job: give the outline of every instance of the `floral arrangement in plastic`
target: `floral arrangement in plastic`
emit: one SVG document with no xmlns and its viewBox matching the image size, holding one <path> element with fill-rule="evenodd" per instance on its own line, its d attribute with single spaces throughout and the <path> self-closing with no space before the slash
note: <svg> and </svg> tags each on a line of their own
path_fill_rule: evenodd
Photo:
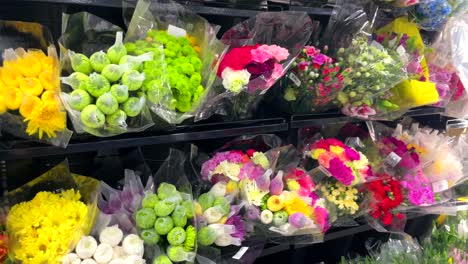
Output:
<svg viewBox="0 0 468 264">
<path fill-rule="evenodd" d="M 319 188 L 322 196 L 332 205 L 336 208 L 338 217 L 341 216 L 346 216 L 353 215 L 357 213 L 359 209 L 359 204 L 358 202 L 361 196 L 358 189 L 352 186 L 347 186 L 339 182 L 328 182 L 320 185 Z"/>
<path fill-rule="evenodd" d="M 415 150 L 422 164 L 428 164 L 422 168 L 424 174 L 432 187 L 434 192 L 441 192 L 446 190 L 466 179 L 463 172 L 464 163 L 463 154 L 466 143 L 462 140 L 457 140 L 437 130 L 426 128 L 421 128 L 413 125 L 412 130 L 404 130 L 400 124 L 395 131 L 395 134 L 401 138 L 410 147 Z"/>
<path fill-rule="evenodd" d="M 240 246 L 242 242 L 246 237 L 246 232 L 247 228 L 240 214 L 243 204 L 237 205 L 232 204 L 238 192 L 237 185 L 232 181 L 228 183 L 222 182 L 215 183 L 209 191 L 200 195 L 195 204 L 195 213 L 197 217 L 198 239 L 198 243 L 204 246 L 210 246 L 214 244 L 221 247 L 232 245 Z"/>
<path fill-rule="evenodd" d="M 320 199 L 316 193 L 316 188 L 314 183 L 309 175 L 301 169 L 295 168 L 290 170 L 285 174 L 280 170 L 266 188 L 262 190 L 261 199 L 259 204 L 248 199 L 249 193 L 253 191 L 249 188 L 241 189 L 242 198 L 247 201 L 245 218 L 252 221 L 258 221 L 267 226 L 269 230 L 284 236 L 292 236 L 298 234 L 324 234 L 330 227 L 328 212 L 325 208 L 325 203 L 324 199 Z"/>
<path fill-rule="evenodd" d="M 352 81 L 341 91 L 338 94 L 336 103 L 342 105 L 342 112 L 346 115 L 366 119 L 372 118 L 377 112 L 378 108 L 383 110 L 396 108 L 393 104 L 382 95 L 401 81 L 406 78 L 405 66 L 398 56 L 391 51 L 385 50 L 382 45 L 376 42 L 368 43 L 366 38 L 359 37 L 352 40 L 352 46 L 345 48 L 338 49 L 338 60 L 339 66 L 343 69 L 350 69 L 348 77 Z"/>
<path fill-rule="evenodd" d="M 203 163 L 201 170 L 201 175 L 203 180 L 207 180 L 215 183 L 221 180 L 227 182 L 231 181 L 238 182 L 243 179 L 248 177 L 253 180 L 260 182 L 261 181 L 261 177 L 270 166 L 270 163 L 265 153 L 256 151 L 250 148 L 246 153 L 236 150 L 218 152 L 209 160 Z"/>
<path fill-rule="evenodd" d="M 146 193 L 150 192 L 154 192 L 154 182 L 151 176 L 144 187 L 141 181 L 141 177 L 131 170 L 125 170 L 124 183 L 122 189 L 123 190 L 115 189 L 104 182 L 101 183 L 100 192 L 98 199 L 98 207 L 101 212 L 101 216 L 110 219 L 109 224 L 116 225 L 126 233 L 136 233 L 136 222 L 133 215 L 137 212 Z"/>
<path fill-rule="evenodd" d="M 80 238 L 84 231 L 83 227 L 88 220 L 88 208 L 85 203 L 80 201 L 80 192 L 70 189 L 57 194 L 50 192 L 38 192 L 32 200 L 20 203 L 13 206 L 10 211 L 7 220 L 7 230 L 10 237 L 15 239 L 15 245 L 9 248 L 14 258 L 26 264 L 31 263 L 56 263 L 60 262 L 62 257 L 68 252 L 68 248 L 76 238 Z"/>
<path fill-rule="evenodd" d="M 385 158 L 383 162 L 385 163 L 385 171 L 399 181 L 405 195 L 404 196 L 411 204 L 418 205 L 434 204 L 434 193 L 427 176 L 425 174 L 422 169 L 420 157 L 416 151 L 415 146 L 407 144 L 403 141 L 395 137 L 388 137 L 381 139 L 380 152 Z"/>
<path fill-rule="evenodd" d="M 46 56 L 43 51 L 34 49 L 26 50 L 22 48 L 5 50 L 3 55 L 4 59 L 4 63 L 0 70 L 0 114 L 7 112 L 14 113 L 18 111 L 23 121 L 27 123 L 25 131 L 29 136 L 36 135 L 39 139 L 46 138 L 54 138 L 59 136 L 57 134 L 66 130 L 66 112 L 64 111 L 58 96 L 60 90 L 59 71 L 59 64 L 54 46 L 50 47 Z"/>
<path fill-rule="evenodd" d="M 385 26 L 375 31 L 373 35 L 373 39 L 384 46 L 386 49 L 390 50 L 399 55 L 400 59 L 406 66 L 406 71 L 408 75 L 408 79 L 401 82 L 379 97 L 374 101 L 378 102 L 379 107 L 375 108 L 379 119 L 394 119 L 402 115 L 408 109 L 415 107 L 437 103 L 440 99 L 435 84 L 429 81 L 429 73 L 425 56 L 425 46 L 418 28 L 416 24 L 409 21 L 407 17 L 403 16 L 396 19 Z"/>
<path fill-rule="evenodd" d="M 304 104 L 305 106 L 297 110 L 302 111 L 309 111 L 323 107 L 335 98 L 338 92 L 345 86 L 348 81 L 346 77 L 350 69 L 343 69 L 330 57 L 326 55 L 313 46 L 305 46 L 301 53 L 294 62 L 292 70 L 288 75 L 292 82 L 285 91 L 284 95 L 284 99 L 299 105 Z M 328 46 L 324 46 L 324 53 L 328 50 Z"/>
<path fill-rule="evenodd" d="M 195 258 L 196 252 L 196 243 L 197 239 L 196 230 L 193 224 L 194 212 L 194 207 L 191 194 L 183 192 L 177 189 L 175 185 L 165 182 L 161 182 L 158 187 L 156 192 L 147 192 L 141 202 L 141 208 L 134 214 L 136 225 L 138 231 L 140 241 L 137 242 L 141 245 L 137 252 L 143 249 L 143 245 L 150 247 L 157 247 L 158 245 L 163 252 L 158 254 L 155 259 L 155 263 L 160 263 L 156 260 L 166 259 L 174 262 L 191 261 Z"/>
<path fill-rule="evenodd" d="M 157 58 L 143 64 L 146 79 L 143 85 L 148 90 L 155 90 L 148 94 L 153 95 L 147 99 L 152 103 L 157 104 L 167 104 L 164 106 L 170 109 L 175 109 L 183 113 L 189 111 L 198 100 L 205 90 L 202 84 L 202 77 L 201 72 L 203 64 L 199 56 L 200 48 L 197 44 L 195 38 L 188 36 L 182 36 L 176 37 L 164 30 L 157 30 L 151 29 L 146 34 L 147 36 L 145 40 L 139 40 L 124 44 L 130 54 L 140 55 L 146 52 L 163 52 L 165 60 L 160 60 Z M 165 85 L 165 81 L 169 82 L 170 88 Z"/>
<path fill-rule="evenodd" d="M 319 165 L 327 170 L 328 174 L 343 184 L 347 186 L 355 185 L 366 181 L 366 179 L 372 176 L 372 170 L 366 156 L 360 152 L 346 145 L 338 139 L 331 138 L 329 139 L 321 139 L 311 145 L 310 148 L 309 153 L 312 158 L 318 160 Z"/>
<path fill-rule="evenodd" d="M 420 27 L 426 30 L 436 31 L 440 29 L 446 22 L 449 16 L 452 12 L 452 7 L 449 2 L 450 1 L 444 0 L 422 0 L 419 4 L 415 6 L 415 16 Z"/>
<path fill-rule="evenodd" d="M 399 182 L 393 179 L 387 175 L 384 179 L 373 181 L 365 184 L 364 190 L 370 193 L 370 195 L 367 206 L 370 208 L 370 214 L 372 218 L 376 219 L 380 219 L 384 225 L 389 225 L 393 222 L 394 216 L 400 219 L 404 216 L 400 213 L 392 214 L 392 210 L 398 207 L 402 203 L 404 199 L 401 186 Z"/>
<path fill-rule="evenodd" d="M 217 74 L 222 80 L 224 88 L 235 94 L 237 94 L 244 90 L 253 93 L 257 91 L 265 91 L 269 88 L 280 78 L 285 74 L 283 67 L 280 63 L 288 58 L 289 54 L 288 50 L 277 45 L 257 45 L 250 45 L 234 48 L 225 55 L 220 63 Z"/>
<path fill-rule="evenodd" d="M 452 70 L 445 68 L 440 67 L 434 64 L 430 63 L 429 66 L 430 77 L 430 81 L 436 84 L 436 88 L 439 94 L 440 99 L 438 103 L 434 104 L 434 106 L 443 107 L 447 105 L 451 101 L 456 101 L 461 98 L 465 90 L 463 85 L 457 73 Z"/>
</svg>

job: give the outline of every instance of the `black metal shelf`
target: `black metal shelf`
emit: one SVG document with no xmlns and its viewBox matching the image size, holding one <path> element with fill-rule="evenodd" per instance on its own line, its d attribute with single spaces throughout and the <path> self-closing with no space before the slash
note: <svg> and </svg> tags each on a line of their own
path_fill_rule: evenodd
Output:
<svg viewBox="0 0 468 264">
<path fill-rule="evenodd" d="M 290 127 L 294 129 L 299 128 L 321 125 L 329 123 L 350 122 L 363 122 L 364 120 L 354 118 L 346 116 L 342 114 L 337 111 L 332 112 L 312 114 L 300 114 L 292 115 L 290 121 Z M 443 113 L 445 109 L 436 107 L 424 106 L 426 107 L 421 107 L 412 109 L 405 113 L 402 117 L 415 117 L 422 116 L 439 115 Z"/>
<path fill-rule="evenodd" d="M 374 228 L 368 224 L 364 224 L 352 227 L 333 228 L 329 232 L 325 234 L 324 238 L 324 242 L 351 236 L 369 231 L 374 230 Z M 315 244 L 289 244 L 285 243 L 287 244 L 282 244 L 270 246 L 265 248 L 260 256 L 262 257 L 282 252 L 288 250 L 295 250 L 307 247 L 314 245 Z M 417 214 L 411 214 L 407 216 L 407 220 L 415 220 L 422 217 L 424 217 L 427 215 Z"/>
<path fill-rule="evenodd" d="M 204 15 L 209 15 L 233 17 L 248 17 L 253 16 L 260 12 L 268 10 L 271 11 L 279 11 L 287 9 L 293 11 L 304 11 L 310 15 L 325 16 L 330 16 L 332 12 L 331 8 L 295 6 L 291 6 L 285 5 L 286 9 L 281 6 L 273 4 L 268 6 L 267 5 L 259 6 L 261 8 L 253 9 L 246 5 L 229 6 L 228 4 L 223 4 L 223 2 L 215 3 L 219 6 L 204 5 L 203 3 L 180 0 L 179 2 L 187 6 L 195 12 Z M 4 0 L 5 2 L 16 3 L 42 3 L 68 6 L 72 5 L 76 6 L 99 7 L 122 8 L 122 0 Z"/>
<path fill-rule="evenodd" d="M 63 155 L 76 153 L 91 152 L 108 149 L 117 149 L 152 145 L 165 144 L 223 138 L 234 137 L 243 135 L 282 132 L 288 131 L 288 124 L 286 120 L 282 118 L 271 118 L 267 119 L 250 120 L 229 122 L 188 125 L 177 126 L 175 130 L 168 132 L 163 132 L 156 134 L 152 132 L 129 134 L 108 138 L 86 137 L 79 137 L 72 139 L 67 148 L 63 148 L 27 141 L 14 141 L 17 143 L 10 149 L 0 149 L 0 160 L 6 160 L 27 159 L 39 157 L 58 155 Z"/>
</svg>

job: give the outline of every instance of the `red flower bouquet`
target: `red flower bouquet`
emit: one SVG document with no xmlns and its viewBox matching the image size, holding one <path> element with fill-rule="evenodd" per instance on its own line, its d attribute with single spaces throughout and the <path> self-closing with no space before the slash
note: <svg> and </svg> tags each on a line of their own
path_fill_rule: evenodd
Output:
<svg viewBox="0 0 468 264">
<path fill-rule="evenodd" d="M 371 182 L 365 184 L 365 189 L 369 191 L 370 197 L 368 205 L 370 208 L 370 215 L 375 219 L 381 219 L 384 225 L 390 225 L 393 221 L 395 215 L 391 211 L 398 207 L 403 201 L 403 197 L 400 183 L 392 178 L 388 178 L 380 180 Z M 399 212 L 396 216 L 401 219 L 402 215 Z"/>
</svg>

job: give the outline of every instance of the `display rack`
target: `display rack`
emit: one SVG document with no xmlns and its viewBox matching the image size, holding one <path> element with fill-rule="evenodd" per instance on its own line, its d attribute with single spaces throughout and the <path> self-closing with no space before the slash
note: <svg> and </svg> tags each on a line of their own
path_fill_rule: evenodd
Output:
<svg viewBox="0 0 468 264">
<path fill-rule="evenodd" d="M 244 121 L 216 122 L 209 120 L 199 124 L 180 125 L 169 131 L 152 131 L 130 134 L 107 138 L 100 138 L 89 136 L 74 136 L 66 149 L 20 139 L 0 139 L 0 167 L 3 176 L 11 163 L 40 158 L 43 160 L 53 156 L 67 157 L 73 154 L 84 154 L 106 150 L 113 150 L 183 143 L 187 144 L 201 141 L 206 142 L 216 139 L 230 138 L 245 135 L 276 133 L 281 133 L 287 136 L 297 135 L 297 129 L 313 126 L 341 122 L 359 121 L 336 112 L 322 114 L 293 115 L 279 118 L 269 118 L 259 117 Z M 0 12 L 0 19 L 11 19 L 40 22 L 50 26 L 54 38 L 60 35 L 60 24 L 62 12 L 90 11 L 109 16 L 120 14 L 121 0 L 3 0 Z M 193 10 L 201 15 L 208 17 L 210 21 L 217 21 L 214 17 L 243 18 L 253 16 L 263 9 L 254 10 L 240 7 L 209 6 L 181 0 Z M 325 237 L 325 241 L 335 240 L 371 230 L 371 225 L 360 225 L 355 227 L 332 229 Z M 331 9 L 319 7 L 305 7 L 289 5 L 281 5 L 279 10 L 286 10 L 305 11 L 315 19 L 324 20 L 331 15 Z M 439 125 L 443 121 L 440 117 L 441 109 L 433 107 L 422 107 L 410 111 L 404 116 L 425 116 Z M 280 245 L 269 245 L 264 248 L 260 256 L 262 257 L 290 250 L 297 250 L 307 245 L 298 245 L 282 244 Z M 2 176 L 2 188 L 6 188 L 6 180 Z M 32 12 L 23 12 L 27 10 Z"/>
</svg>

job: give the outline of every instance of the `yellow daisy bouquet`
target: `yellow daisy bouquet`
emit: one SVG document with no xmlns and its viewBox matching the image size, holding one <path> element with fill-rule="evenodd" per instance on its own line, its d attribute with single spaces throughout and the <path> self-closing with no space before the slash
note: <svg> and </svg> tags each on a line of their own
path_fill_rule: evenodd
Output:
<svg viewBox="0 0 468 264">
<path fill-rule="evenodd" d="M 31 264 L 62 263 L 62 258 L 72 250 L 83 235 L 87 235 L 91 231 L 97 212 L 97 191 L 99 187 L 99 181 L 88 177 L 70 174 L 67 164 L 63 162 L 29 183 L 10 193 L 8 198 L 12 204 L 7 219 L 6 227 L 9 239 L 9 250 L 10 258 L 20 263 Z"/>
<path fill-rule="evenodd" d="M 13 39 L 19 39 L 22 47 L 18 47 L 17 41 L 10 45 L 4 45 L 9 48 L 2 51 L 3 62 L 0 66 L 0 120 L 6 125 L 2 128 L 15 136 L 30 137 L 56 145 L 66 147 L 72 132 L 66 128 L 66 113 L 58 96 L 60 92 L 60 65 L 55 47 L 49 37 L 50 33 L 40 24 L 32 23 L 5 21 L 0 21 L 0 34 Z"/>
</svg>

